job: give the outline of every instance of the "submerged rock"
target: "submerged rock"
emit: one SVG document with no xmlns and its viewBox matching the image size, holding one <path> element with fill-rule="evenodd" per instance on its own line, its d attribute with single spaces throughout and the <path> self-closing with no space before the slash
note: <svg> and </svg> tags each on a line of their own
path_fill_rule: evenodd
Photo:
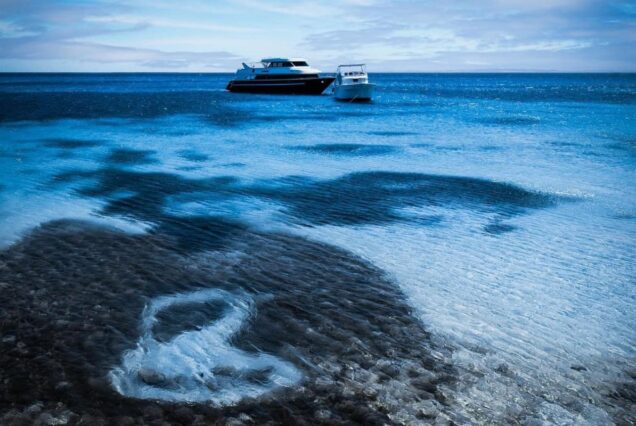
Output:
<svg viewBox="0 0 636 426">
<path fill-rule="evenodd" d="M 150 385 L 160 385 L 165 384 L 166 380 L 165 376 L 158 372 L 147 368 L 141 368 L 138 373 L 140 379 L 144 382 Z"/>
</svg>

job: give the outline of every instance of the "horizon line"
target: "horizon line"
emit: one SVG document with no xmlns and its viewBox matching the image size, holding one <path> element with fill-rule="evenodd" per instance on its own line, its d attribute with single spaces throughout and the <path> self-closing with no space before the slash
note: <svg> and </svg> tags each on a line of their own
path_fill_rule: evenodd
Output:
<svg viewBox="0 0 636 426">
<path fill-rule="evenodd" d="M 471 71 L 376 71 L 368 73 L 370 74 L 636 74 L 636 70 L 630 71 L 580 71 L 534 70 L 523 71 L 521 70 L 494 70 L 476 71 Z M 0 75 L 13 74 L 234 74 L 236 71 L 0 71 Z M 332 74 L 336 72 L 320 72 L 326 74 Z"/>
</svg>

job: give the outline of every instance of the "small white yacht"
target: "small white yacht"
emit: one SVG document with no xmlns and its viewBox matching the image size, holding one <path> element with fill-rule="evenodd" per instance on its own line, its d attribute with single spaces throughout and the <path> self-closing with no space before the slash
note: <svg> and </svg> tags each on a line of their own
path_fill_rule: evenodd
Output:
<svg viewBox="0 0 636 426">
<path fill-rule="evenodd" d="M 337 100 L 356 101 L 369 101 L 372 99 L 373 91 L 375 85 L 369 82 L 365 64 L 349 64 L 338 66 L 335 80 L 333 90 L 334 95 Z"/>
<path fill-rule="evenodd" d="M 320 71 L 309 66 L 306 60 L 301 58 L 264 58 L 259 63 L 249 64 L 243 63 L 243 68 L 237 70 L 235 77 L 228 84 L 226 89 L 233 92 L 292 94 L 320 94 L 333 82 L 334 77 L 321 76 Z"/>
</svg>

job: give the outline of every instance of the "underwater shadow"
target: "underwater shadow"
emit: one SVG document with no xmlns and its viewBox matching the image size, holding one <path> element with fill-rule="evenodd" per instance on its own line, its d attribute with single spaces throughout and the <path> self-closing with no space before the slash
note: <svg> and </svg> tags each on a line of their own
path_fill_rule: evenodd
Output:
<svg viewBox="0 0 636 426">
<path fill-rule="evenodd" d="M 153 150 L 139 150 L 127 148 L 116 148 L 118 149 L 113 149 L 105 159 L 106 163 L 117 165 L 138 165 L 158 163 L 158 160 L 152 157 L 157 152 Z"/>
<path fill-rule="evenodd" d="M 305 146 L 301 145 L 289 147 L 288 149 L 316 153 L 329 154 L 347 156 L 368 156 L 388 154 L 397 151 L 396 147 L 389 145 L 356 144 L 339 143 L 333 144 L 318 144 Z"/>
<path fill-rule="evenodd" d="M 498 234 L 513 228 L 498 221 L 526 213 L 531 210 L 550 207 L 569 198 L 531 191 L 509 183 L 466 177 L 411 173 L 383 172 L 364 172 L 352 173 L 330 180 L 321 180 L 296 176 L 245 184 L 235 177 L 229 176 L 195 179 L 165 172 L 144 172 L 114 168 L 106 168 L 93 171 L 70 171 L 55 176 L 58 182 L 71 183 L 88 179 L 92 182 L 76 190 L 79 195 L 98 198 L 106 203 L 100 214 L 123 216 L 155 224 L 156 229 L 165 234 L 174 235 L 182 244 L 183 249 L 199 250 L 206 247 L 206 241 L 216 247 L 234 231 L 244 230 L 248 226 L 232 217 L 225 217 L 222 208 L 215 214 L 213 205 L 246 197 L 261 199 L 281 205 L 291 222 L 306 226 L 335 225 L 347 226 L 414 221 L 418 219 L 404 212 L 408 208 L 439 207 L 470 210 L 493 215 L 498 225 L 487 225 L 486 232 Z M 212 208 L 208 216 L 178 216 L 166 210 L 168 199 L 182 203 L 203 201 Z M 420 221 L 433 227 L 442 220 L 437 215 L 435 220 Z"/>
</svg>

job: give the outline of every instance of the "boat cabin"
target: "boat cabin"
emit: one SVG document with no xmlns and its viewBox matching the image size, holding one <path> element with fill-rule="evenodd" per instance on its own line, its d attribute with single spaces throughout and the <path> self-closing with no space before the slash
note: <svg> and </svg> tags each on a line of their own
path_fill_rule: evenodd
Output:
<svg viewBox="0 0 636 426">
<path fill-rule="evenodd" d="M 350 64 L 348 65 L 341 65 L 337 68 L 336 75 L 336 85 L 342 85 L 368 83 L 368 77 L 365 64 Z"/>
<path fill-rule="evenodd" d="M 313 68 L 308 65 L 307 61 L 301 58 L 263 58 L 260 62 L 249 64 L 243 63 L 243 69 L 237 70 L 237 79 L 250 80 L 254 79 L 309 78 L 318 78 L 319 70 Z"/>
<path fill-rule="evenodd" d="M 276 58 L 267 58 L 260 61 L 267 68 L 281 68 L 304 67 L 309 67 L 308 63 L 303 59 L 298 59 Z"/>
</svg>

